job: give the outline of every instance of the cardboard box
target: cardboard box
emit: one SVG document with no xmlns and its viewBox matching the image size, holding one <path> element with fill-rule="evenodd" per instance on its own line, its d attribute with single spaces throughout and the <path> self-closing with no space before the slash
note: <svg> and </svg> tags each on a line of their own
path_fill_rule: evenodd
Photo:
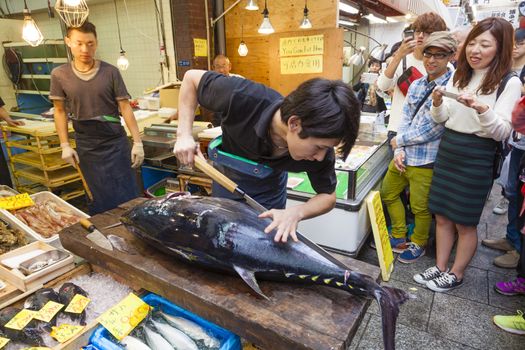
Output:
<svg viewBox="0 0 525 350">
<path fill-rule="evenodd" d="M 180 85 L 174 85 L 172 86 L 171 86 L 160 89 L 160 107 L 167 107 L 178 108 L 178 102 L 180 89 Z"/>
</svg>

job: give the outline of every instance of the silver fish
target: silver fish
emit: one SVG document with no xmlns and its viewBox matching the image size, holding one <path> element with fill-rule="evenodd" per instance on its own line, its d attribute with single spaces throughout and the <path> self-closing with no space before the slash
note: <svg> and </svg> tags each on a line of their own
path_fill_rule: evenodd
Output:
<svg viewBox="0 0 525 350">
<path fill-rule="evenodd" d="M 198 350 L 197 344 L 187 335 L 178 329 L 167 324 L 151 320 L 152 324 L 154 325 L 156 330 L 177 350 Z"/>
<path fill-rule="evenodd" d="M 120 343 L 126 346 L 126 350 L 152 350 L 152 349 L 137 338 L 127 335 Z"/>
<path fill-rule="evenodd" d="M 167 340 L 161 335 L 150 328 L 146 326 L 144 326 L 145 336 L 148 346 L 153 350 L 175 350 Z"/>
<path fill-rule="evenodd" d="M 210 336 L 203 328 L 194 322 L 184 318 L 175 316 L 169 315 L 163 312 L 158 313 L 171 325 L 186 334 L 191 338 L 197 341 L 201 341 L 203 344 L 209 348 L 219 348 L 220 344 L 219 340 L 214 337 Z"/>
</svg>

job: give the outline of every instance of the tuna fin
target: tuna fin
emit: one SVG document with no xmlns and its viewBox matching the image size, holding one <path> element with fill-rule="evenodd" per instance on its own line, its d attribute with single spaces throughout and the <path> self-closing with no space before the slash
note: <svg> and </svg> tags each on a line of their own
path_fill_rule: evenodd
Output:
<svg viewBox="0 0 525 350">
<path fill-rule="evenodd" d="M 238 266 L 234 265 L 232 266 L 235 270 L 246 283 L 258 294 L 262 297 L 268 300 L 270 300 L 262 291 L 259 286 L 256 279 L 253 271 L 250 271 Z"/>
<path fill-rule="evenodd" d="M 399 311 L 399 306 L 412 297 L 409 294 L 402 290 L 385 286 L 377 289 L 375 293 L 375 296 L 379 304 L 382 318 L 383 340 L 385 350 L 395 350 L 395 339 L 396 323 Z"/>
</svg>

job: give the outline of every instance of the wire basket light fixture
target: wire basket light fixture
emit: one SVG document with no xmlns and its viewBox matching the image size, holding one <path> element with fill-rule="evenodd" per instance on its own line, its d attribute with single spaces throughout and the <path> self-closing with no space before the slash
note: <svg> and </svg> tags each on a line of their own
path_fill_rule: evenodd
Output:
<svg viewBox="0 0 525 350">
<path fill-rule="evenodd" d="M 86 0 L 57 0 L 55 4 L 55 9 L 61 18 L 68 27 L 80 27 L 86 20 L 89 14 L 89 9 L 86 3 Z"/>
</svg>

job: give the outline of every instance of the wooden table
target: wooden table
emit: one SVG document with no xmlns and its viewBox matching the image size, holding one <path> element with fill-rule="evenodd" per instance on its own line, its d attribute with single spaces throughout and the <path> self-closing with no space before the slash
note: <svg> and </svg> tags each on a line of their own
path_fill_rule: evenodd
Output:
<svg viewBox="0 0 525 350">
<path fill-rule="evenodd" d="M 370 300 L 353 296 L 343 291 L 321 286 L 313 286 L 274 282 L 260 281 L 260 286 L 263 292 L 270 297 L 269 301 L 256 297 L 240 277 L 218 274 L 185 264 L 147 245 L 134 236 L 123 226 L 102 230 L 106 226 L 118 222 L 122 213 L 127 209 L 141 202 L 145 199 L 135 199 L 115 209 L 95 216 L 90 219 L 104 234 L 111 234 L 123 237 L 137 250 L 138 255 L 131 255 L 117 251 L 107 251 L 95 245 L 86 238 L 86 231 L 78 224 L 60 231 L 60 239 L 64 248 L 107 270 L 128 280 L 133 287 L 141 287 L 164 297 L 180 306 L 233 332 L 264 349 L 313 349 L 324 350 L 331 349 L 346 350 L 358 327 Z M 336 256 L 352 269 L 370 275 L 375 279 L 379 279 L 379 268 L 344 256 Z"/>
</svg>

